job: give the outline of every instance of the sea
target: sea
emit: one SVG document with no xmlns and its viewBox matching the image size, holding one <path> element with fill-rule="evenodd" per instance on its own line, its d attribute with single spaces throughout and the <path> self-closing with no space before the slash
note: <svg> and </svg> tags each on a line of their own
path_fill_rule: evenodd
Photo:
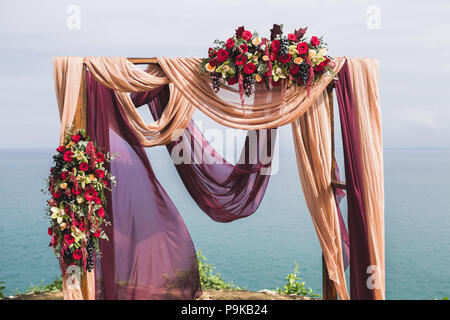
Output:
<svg viewBox="0 0 450 320">
<path fill-rule="evenodd" d="M 279 149 L 278 170 L 271 178 L 266 194 L 258 210 L 249 217 L 229 223 L 216 223 L 200 210 L 187 193 L 164 147 L 152 148 L 147 152 L 157 177 L 181 213 L 195 245 L 214 266 L 225 280 L 250 290 L 275 289 L 283 285 L 287 274 L 293 272 L 295 261 L 299 264 L 302 280 L 318 294 L 322 294 L 321 283 L 322 275 L 320 246 L 305 202 L 299 180 L 295 155 L 291 144 L 287 143 Z M 450 184 L 450 149 L 384 149 L 386 258 L 386 299 L 441 299 L 450 295 L 450 212 L 449 206 Z M 4 294 L 10 295 L 23 290 L 32 284 L 47 284 L 60 275 L 57 261 L 49 246 L 48 223 L 44 210 L 47 196 L 40 193 L 52 162 L 53 149 L 2 150 L 0 156 L 0 280 L 6 288 Z M 342 150 L 337 148 L 337 157 L 342 164 Z M 342 208 L 345 216 L 346 205 L 344 200 Z"/>
</svg>

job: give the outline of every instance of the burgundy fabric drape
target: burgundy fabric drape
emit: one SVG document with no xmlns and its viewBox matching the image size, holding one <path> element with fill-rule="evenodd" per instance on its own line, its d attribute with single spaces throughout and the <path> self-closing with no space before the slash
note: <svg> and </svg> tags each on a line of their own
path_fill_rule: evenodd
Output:
<svg viewBox="0 0 450 320">
<path fill-rule="evenodd" d="M 375 299 L 374 291 L 368 288 L 367 283 L 368 276 L 367 269 L 370 265 L 370 261 L 364 196 L 365 192 L 362 177 L 362 170 L 360 150 L 360 144 L 354 99 L 352 85 L 347 61 L 343 66 L 338 74 L 338 79 L 335 84 L 340 114 L 343 143 L 346 181 L 347 188 L 348 218 L 348 228 L 350 244 L 350 293 L 351 299 L 359 299 L 370 300 Z"/>
<path fill-rule="evenodd" d="M 198 297 L 201 293 L 195 249 L 189 234 L 181 217 L 174 205 L 156 178 L 145 152 L 123 115 L 114 91 L 105 87 L 99 83 L 87 72 L 86 78 L 88 121 L 88 133 L 98 146 L 112 153 L 119 153 L 120 157 L 111 162 L 110 171 L 116 178 L 117 184 L 108 195 L 107 212 L 111 225 L 105 230 L 110 241 L 101 241 L 102 259 L 97 259 L 96 272 L 96 299 L 192 299 Z M 162 89 L 155 89 L 151 94 L 157 95 Z"/>
<path fill-rule="evenodd" d="M 233 165 L 229 163 L 219 154 L 212 147 L 197 127 L 192 119 L 187 128 L 179 139 L 166 146 L 173 159 L 181 154 L 182 161 L 178 163 L 174 162 L 177 170 L 186 188 L 196 203 L 209 217 L 218 222 L 228 222 L 249 216 L 255 212 L 263 199 L 270 177 L 271 162 L 276 135 L 276 129 L 258 130 L 248 132 L 243 150 L 237 164 Z M 155 120 L 160 118 L 169 98 L 169 91 L 167 86 L 157 94 L 152 91 L 132 94 L 132 100 L 137 107 L 147 103 Z"/>
</svg>

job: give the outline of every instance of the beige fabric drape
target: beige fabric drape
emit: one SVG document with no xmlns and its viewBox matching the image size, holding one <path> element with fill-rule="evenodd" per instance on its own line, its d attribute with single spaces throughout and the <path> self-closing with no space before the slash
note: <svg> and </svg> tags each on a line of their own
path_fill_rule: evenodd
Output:
<svg viewBox="0 0 450 320">
<path fill-rule="evenodd" d="M 62 276 L 62 288 L 63 296 L 64 300 L 95 300 L 95 271 L 90 271 L 81 277 L 80 282 L 76 277 L 70 278 L 72 277 Z"/>
<path fill-rule="evenodd" d="M 376 299 L 385 299 L 385 243 L 384 220 L 384 185 L 383 162 L 383 149 L 381 115 L 380 102 L 378 90 L 378 61 L 373 59 L 361 58 L 353 58 L 348 60 L 348 65 L 352 81 L 359 128 L 359 137 L 361 145 L 361 157 L 364 187 L 365 191 L 364 198 L 367 223 L 371 265 L 373 266 L 373 270 L 368 270 L 368 278 L 372 273 L 374 276 L 375 295 Z"/>
<path fill-rule="evenodd" d="M 329 102 L 326 90 L 325 89 L 311 107 L 303 116 L 292 123 L 292 129 L 299 173 L 303 191 L 319 240 L 330 278 L 334 283 L 340 298 L 349 299 L 344 270 L 340 232 L 335 199 L 331 183 L 332 150 L 331 145 L 331 124 L 329 114 Z"/>
<path fill-rule="evenodd" d="M 64 132 L 67 126 L 71 126 L 75 115 L 79 95 L 83 64 L 83 58 L 79 57 L 54 57 L 53 59 L 55 88 L 61 123 L 60 134 L 60 144 L 64 136 Z"/>
<path fill-rule="evenodd" d="M 306 89 L 293 86 L 288 89 L 285 95 L 284 103 L 281 99 L 270 102 L 264 99 L 258 99 L 264 102 L 260 104 L 251 103 L 243 107 L 240 105 L 230 104 L 220 99 L 218 95 L 214 93 L 207 79 L 201 75 L 199 68 L 200 59 L 194 58 L 156 58 L 159 64 L 167 76 L 174 85 L 191 104 L 220 124 L 230 127 L 248 130 L 272 128 L 279 127 L 293 121 L 303 114 L 312 104 L 333 78 L 326 76 L 322 77 L 320 81 L 312 86 L 309 96 Z M 337 73 L 345 62 L 345 58 L 337 58 L 334 70 Z"/>
</svg>

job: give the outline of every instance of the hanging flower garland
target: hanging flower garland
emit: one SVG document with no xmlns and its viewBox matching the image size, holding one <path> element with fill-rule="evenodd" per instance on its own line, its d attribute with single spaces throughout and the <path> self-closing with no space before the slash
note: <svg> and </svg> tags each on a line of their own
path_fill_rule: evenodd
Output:
<svg viewBox="0 0 450 320">
<path fill-rule="evenodd" d="M 219 91 L 222 82 L 230 85 L 239 84 L 241 99 L 243 103 L 243 95 L 250 96 L 254 91 L 254 83 L 265 84 L 268 90 L 272 86 L 281 86 L 285 88 L 292 85 L 305 86 L 309 92 L 312 83 L 317 80 L 325 73 L 333 74 L 333 68 L 332 58 L 327 55 L 328 51 L 322 37 L 313 36 L 308 40 L 304 36 L 308 28 L 302 28 L 283 36 L 282 25 L 275 24 L 271 30 L 271 35 L 270 39 L 259 37 L 258 33 L 253 33 L 247 30 L 242 26 L 237 29 L 235 34 L 226 41 L 215 40 L 215 46 L 208 49 L 208 57 L 203 59 L 200 67 L 203 72 L 209 74 L 212 80 L 212 86 L 215 92 Z"/>
<path fill-rule="evenodd" d="M 50 244 L 59 260 L 61 271 L 65 276 L 68 266 L 79 266 L 81 273 L 93 270 L 95 254 L 100 254 L 99 239 L 108 239 L 103 229 L 109 223 L 106 218 L 105 200 L 105 190 L 111 190 L 110 186 L 115 185 L 115 179 L 105 167 L 106 163 L 111 161 L 114 157 L 108 153 L 99 152 L 86 134 L 84 129 L 73 132 L 67 130 L 64 140 L 64 144 L 57 148 L 57 153 L 53 156 L 54 165 L 50 170 L 50 174 L 47 180 L 47 189 L 51 197 L 48 201 L 47 215 L 51 218 L 48 233 L 51 238 Z"/>
</svg>

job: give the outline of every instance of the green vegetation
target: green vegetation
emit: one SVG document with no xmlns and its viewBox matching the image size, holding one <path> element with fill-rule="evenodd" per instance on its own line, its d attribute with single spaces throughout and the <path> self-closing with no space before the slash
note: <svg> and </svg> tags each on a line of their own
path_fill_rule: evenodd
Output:
<svg viewBox="0 0 450 320">
<path fill-rule="evenodd" d="M 0 281 L 0 298 L 4 298 L 4 290 L 7 289 L 3 286 L 4 282 L 2 281 Z"/>
<path fill-rule="evenodd" d="M 21 295 L 33 293 L 55 292 L 58 292 L 62 290 L 62 283 L 61 279 L 56 278 L 54 281 L 49 284 L 45 285 L 44 286 L 42 281 L 39 285 L 35 284 L 29 285 L 22 293 L 20 290 L 16 289 L 16 295 Z"/>
<path fill-rule="evenodd" d="M 299 296 L 303 296 L 313 298 L 317 298 L 321 296 L 315 293 L 311 288 L 306 288 L 305 285 L 306 283 L 301 279 L 300 274 L 298 262 L 294 261 L 295 265 L 294 272 L 287 275 L 285 279 L 285 284 L 282 288 L 277 288 L 277 293 L 289 295 L 294 294 Z"/>
<path fill-rule="evenodd" d="M 203 255 L 201 250 L 197 250 L 197 256 L 199 272 L 201 287 L 204 289 L 212 289 L 217 290 L 221 289 L 244 290 L 245 288 L 238 287 L 231 282 L 226 282 L 217 271 L 214 265 L 207 263 L 207 259 Z"/>
</svg>

